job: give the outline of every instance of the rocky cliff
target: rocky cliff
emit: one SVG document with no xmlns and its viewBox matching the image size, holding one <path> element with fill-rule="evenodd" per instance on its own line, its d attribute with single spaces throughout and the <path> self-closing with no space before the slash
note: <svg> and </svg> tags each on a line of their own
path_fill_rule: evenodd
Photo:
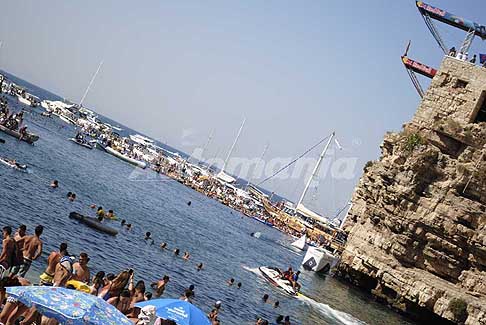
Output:
<svg viewBox="0 0 486 325">
<path fill-rule="evenodd" d="M 380 300 L 420 320 L 486 325 L 486 69 L 447 56 L 425 95 L 412 121 L 404 125 L 402 133 L 387 133 L 381 146 L 382 154 L 378 161 L 368 163 L 353 195 L 352 206 L 348 214 L 345 229 L 350 235 L 338 269 L 337 275 L 369 291 Z"/>
</svg>

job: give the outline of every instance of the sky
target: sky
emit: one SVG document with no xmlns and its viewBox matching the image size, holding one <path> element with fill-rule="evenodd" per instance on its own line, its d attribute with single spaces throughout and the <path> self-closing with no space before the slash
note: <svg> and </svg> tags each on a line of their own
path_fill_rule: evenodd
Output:
<svg viewBox="0 0 486 325">
<path fill-rule="evenodd" d="M 413 40 L 409 57 L 438 68 L 443 55 L 411 0 L 332 1 L 165 1 L 159 0 L 131 1 L 117 0 L 95 1 L 28 1 L 3 1 L 0 13 L 0 68 L 63 97 L 78 102 L 102 59 L 105 63 L 83 105 L 187 153 L 203 147 L 213 129 L 213 138 L 205 153 L 206 157 L 225 157 L 243 119 L 247 121 L 232 156 L 250 159 L 260 156 L 265 146 L 269 145 L 264 161 L 291 160 L 334 131 L 343 149 L 338 151 L 335 145 L 319 180 L 319 187 L 309 192 L 307 206 L 330 217 L 349 201 L 366 161 L 379 159 L 381 142 L 386 131 L 400 131 L 402 125 L 411 119 L 419 103 L 419 98 L 399 60 L 408 40 Z M 432 0 L 427 3 L 485 25 L 485 1 Z M 264 183 L 264 187 L 296 201 L 311 170 L 297 178 L 275 178 Z M 465 35 L 461 31 L 437 22 L 446 45 L 458 47 Z M 340 158 L 352 166 L 352 172 L 338 173 L 334 178 L 330 172 Z M 486 52 L 484 43 L 476 38 L 470 53 Z M 308 155 L 316 159 L 324 144 Z M 424 86 L 429 82 L 421 78 Z"/>
</svg>

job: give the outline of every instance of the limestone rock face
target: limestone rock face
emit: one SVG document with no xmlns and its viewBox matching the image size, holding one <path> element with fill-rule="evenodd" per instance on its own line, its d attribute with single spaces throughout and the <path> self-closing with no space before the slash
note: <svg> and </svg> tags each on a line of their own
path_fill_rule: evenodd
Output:
<svg viewBox="0 0 486 325">
<path fill-rule="evenodd" d="M 411 123 L 405 124 L 402 133 L 390 133 L 386 135 L 381 147 L 382 155 L 379 160 L 367 165 L 353 195 L 352 204 L 344 229 L 350 234 L 338 268 L 338 275 L 368 290 L 381 300 L 402 311 L 420 319 L 430 319 L 469 324 L 486 324 L 486 99 L 486 69 L 446 56 Z"/>
</svg>

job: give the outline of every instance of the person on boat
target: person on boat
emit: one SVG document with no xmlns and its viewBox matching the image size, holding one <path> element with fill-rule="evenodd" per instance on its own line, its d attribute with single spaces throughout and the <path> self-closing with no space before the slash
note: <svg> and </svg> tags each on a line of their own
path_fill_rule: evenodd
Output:
<svg viewBox="0 0 486 325">
<path fill-rule="evenodd" d="M 82 252 L 80 254 L 78 262 L 74 263 L 73 266 L 73 272 L 72 279 L 78 281 L 83 282 L 87 284 L 89 284 L 90 280 L 90 271 L 88 265 L 87 265 L 90 259 L 89 258 L 87 253 Z"/>
<path fill-rule="evenodd" d="M 298 271 L 293 274 L 291 279 L 290 281 L 294 290 L 297 292 L 299 292 L 301 288 L 301 286 L 298 282 L 300 273 L 302 272 Z"/>
<path fill-rule="evenodd" d="M 7 270 L 12 266 L 12 263 L 15 256 L 15 240 L 11 237 L 12 232 L 12 228 L 9 226 L 4 226 L 3 229 L 3 235 L 2 250 L 0 254 L 0 278 L 2 278 Z"/>
<path fill-rule="evenodd" d="M 283 272 L 282 277 L 282 279 L 285 279 L 291 281 L 291 280 L 293 273 L 292 267 L 289 267 L 287 271 Z"/>
<path fill-rule="evenodd" d="M 163 295 L 164 292 L 167 285 L 167 284 L 170 280 L 169 276 L 165 275 L 161 280 L 152 283 L 151 286 L 155 291 L 155 297 L 158 298 Z"/>
<path fill-rule="evenodd" d="M 51 252 L 47 260 L 47 267 L 43 273 L 39 276 L 40 280 L 40 285 L 48 286 L 52 286 L 55 272 L 56 268 L 56 265 L 60 262 L 61 258 L 68 255 L 67 248 L 67 243 L 60 243 L 59 251 L 55 251 Z"/>
<path fill-rule="evenodd" d="M 23 262 L 20 267 L 19 274 L 21 277 L 25 277 L 26 274 L 30 268 L 32 262 L 41 256 L 43 247 L 43 242 L 40 238 L 43 232 L 44 228 L 42 225 L 38 225 L 34 231 L 34 235 L 27 236 L 24 241 Z"/>
<path fill-rule="evenodd" d="M 28 135 L 27 130 L 27 125 L 22 126 L 24 127 L 19 128 L 19 130 L 18 131 L 20 135 L 19 140 L 20 141 L 26 136 Z"/>
<path fill-rule="evenodd" d="M 477 55 L 475 54 L 474 53 L 473 58 L 468 62 L 472 63 L 476 63 L 476 61 Z"/>
<path fill-rule="evenodd" d="M 59 184 L 58 185 L 58 180 L 53 180 L 50 185 L 50 187 L 54 189 L 58 188 Z"/>
</svg>

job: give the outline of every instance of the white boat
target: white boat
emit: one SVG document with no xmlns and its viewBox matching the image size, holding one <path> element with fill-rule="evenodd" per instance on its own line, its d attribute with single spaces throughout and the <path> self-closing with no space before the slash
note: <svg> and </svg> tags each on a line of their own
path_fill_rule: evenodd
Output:
<svg viewBox="0 0 486 325">
<path fill-rule="evenodd" d="M 138 134 L 134 135 L 129 135 L 129 138 L 133 141 L 142 145 L 148 146 L 153 144 L 154 142 L 155 141 L 151 139 Z"/>
<path fill-rule="evenodd" d="M 323 247 L 315 247 L 309 246 L 306 253 L 302 263 L 303 268 L 309 271 L 328 273 L 338 262 L 338 257 L 334 253 L 327 249 Z"/>
<path fill-rule="evenodd" d="M 290 282 L 291 281 L 285 280 L 287 279 L 282 279 L 282 273 L 277 268 L 267 267 L 259 267 L 259 269 L 262 274 L 265 278 L 265 279 L 275 286 L 280 289 L 285 293 L 292 296 L 296 296 L 298 294 L 293 288 Z"/>
<path fill-rule="evenodd" d="M 19 102 L 25 105 L 30 106 L 32 105 L 31 101 L 26 98 L 23 97 L 19 95 L 17 97 Z"/>
<path fill-rule="evenodd" d="M 306 242 L 306 234 L 304 234 L 304 235 L 294 242 L 291 245 L 296 248 L 300 250 L 303 250 L 305 248 Z"/>
<path fill-rule="evenodd" d="M 104 149 L 109 153 L 133 165 L 135 165 L 143 169 L 144 169 L 147 167 L 147 163 L 145 162 L 134 159 L 127 156 L 108 146 L 104 147 Z"/>
<path fill-rule="evenodd" d="M 56 116 L 60 119 L 66 123 L 71 124 L 76 124 L 76 121 L 64 115 L 56 113 L 54 113 L 52 114 Z"/>
</svg>

